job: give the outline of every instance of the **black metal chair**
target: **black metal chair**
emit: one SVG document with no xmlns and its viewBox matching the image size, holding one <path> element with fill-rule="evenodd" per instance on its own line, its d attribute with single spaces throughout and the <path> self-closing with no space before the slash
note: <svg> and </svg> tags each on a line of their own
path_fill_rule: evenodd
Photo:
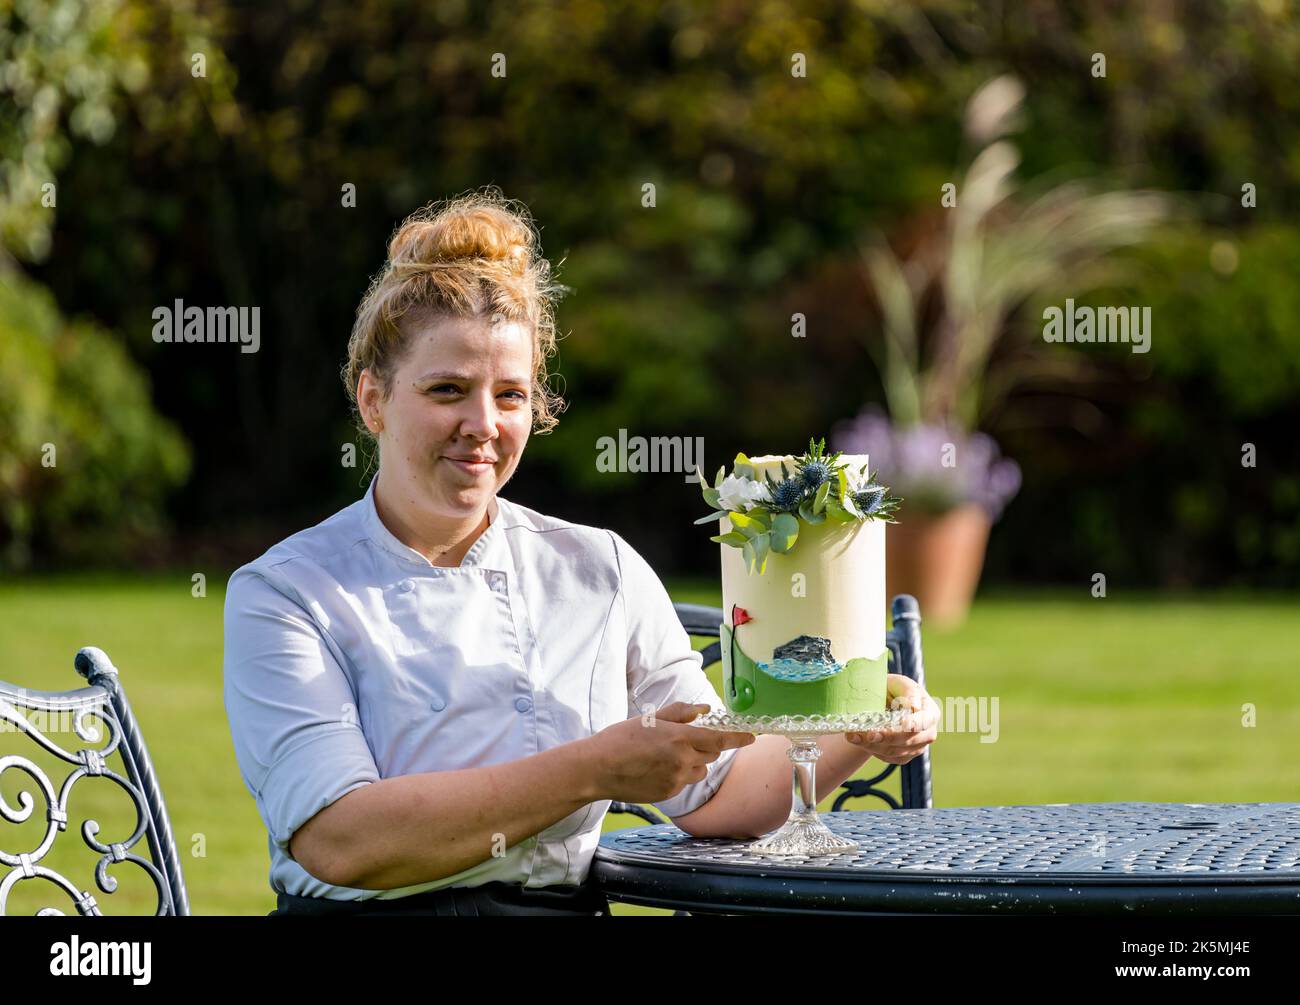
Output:
<svg viewBox="0 0 1300 1005">
<path fill-rule="evenodd" d="M 832 811 L 841 811 L 849 799 L 870 796 L 878 797 L 893 809 L 932 808 L 930 753 L 928 749 L 905 765 L 887 765 L 883 771 L 868 779 L 850 779 L 844 782 L 832 806 Z M 891 607 L 893 625 L 885 635 L 889 655 L 889 672 L 905 675 L 925 688 L 920 628 L 921 620 L 918 603 L 910 594 L 900 594 L 894 598 Z M 674 608 L 688 634 L 717 639 L 723 616 L 721 608 L 675 602 Z M 614 801 L 608 812 L 632 814 L 652 824 L 661 824 L 667 821 L 652 809 L 638 804 Z M 703 664 L 706 668 L 721 660 L 721 645 L 716 640 L 701 650 Z M 900 801 L 877 786 L 897 771 L 900 775 Z"/>
<path fill-rule="evenodd" d="M 60 832 L 67 829 L 69 798 L 77 782 L 88 775 L 112 779 L 127 793 L 135 807 L 137 823 L 127 839 L 106 844 L 98 839 L 101 824 L 88 818 L 80 829 L 85 844 L 101 856 L 95 866 L 95 882 L 104 894 L 114 893 L 119 882 L 108 871 L 114 864 L 127 861 L 143 869 L 153 881 L 158 895 L 157 915 L 189 916 L 190 910 L 180 862 L 160 788 L 144 740 L 113 665 L 103 650 L 87 646 L 76 653 L 74 665 L 89 685 L 74 691 L 52 692 L 25 689 L 0 681 L 0 729 L 24 734 L 46 751 L 74 766 L 57 790 L 46 772 L 29 758 L 15 754 L 0 756 L 0 775 L 12 768 L 26 772 L 41 791 L 45 801 L 46 832 L 36 847 L 20 851 L 6 850 L 5 830 L 0 829 L 0 867 L 10 867 L 0 878 L 0 916 L 5 916 L 9 896 L 18 883 L 34 880 L 52 882 L 69 896 L 81 916 L 103 916 L 94 894 L 42 863 Z M 42 717 L 51 715 L 71 718 L 72 730 L 87 746 L 68 751 L 39 728 Z M 31 818 L 36 804 L 29 789 L 22 790 L 15 810 L 0 793 L 0 817 L 12 824 L 21 824 Z M 126 777 L 105 766 L 112 753 L 120 752 Z M 130 851 L 144 836 L 147 840 L 152 862 Z M 108 726 L 107 742 L 99 744 L 103 732 L 86 720 L 93 716 Z M 45 906 L 37 915 L 64 915 L 64 911 Z M 38 713 L 34 723 L 20 709 Z"/>
</svg>

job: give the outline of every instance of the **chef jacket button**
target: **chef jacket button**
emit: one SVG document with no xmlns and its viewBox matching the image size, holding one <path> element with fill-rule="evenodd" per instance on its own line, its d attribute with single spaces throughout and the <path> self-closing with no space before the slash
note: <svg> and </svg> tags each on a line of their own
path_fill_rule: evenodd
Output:
<svg viewBox="0 0 1300 1005">
<path fill-rule="evenodd" d="M 505 583 L 505 574 L 498 572 L 490 573 L 489 580 L 489 585 L 492 590 L 500 592 L 504 589 Z"/>
<path fill-rule="evenodd" d="M 435 697 L 430 702 L 430 708 L 436 712 L 444 710 L 446 707 L 446 700 L 440 697 Z"/>
<path fill-rule="evenodd" d="M 398 590 L 403 593 L 411 592 L 415 587 L 414 582 L 410 579 L 405 579 L 398 584 Z"/>
<path fill-rule="evenodd" d="M 515 706 L 518 711 L 522 713 L 528 712 L 532 706 L 532 702 L 527 697 L 521 697 L 515 700 Z"/>
</svg>

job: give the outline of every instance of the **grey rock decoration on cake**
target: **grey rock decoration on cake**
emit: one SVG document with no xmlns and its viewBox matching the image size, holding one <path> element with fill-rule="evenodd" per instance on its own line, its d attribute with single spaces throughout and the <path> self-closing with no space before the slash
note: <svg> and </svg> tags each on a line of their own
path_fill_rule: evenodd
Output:
<svg viewBox="0 0 1300 1005">
<path fill-rule="evenodd" d="M 811 662 L 834 663 L 830 640 L 822 637 L 805 635 L 800 636 L 776 647 L 774 651 L 774 659 L 787 659 Z"/>
<path fill-rule="evenodd" d="M 839 672 L 844 667 L 833 658 L 830 639 L 818 636 L 801 635 L 778 646 L 774 650 L 772 663 L 758 662 L 759 668 L 778 679 L 788 681 L 809 681 L 823 679 Z"/>
</svg>

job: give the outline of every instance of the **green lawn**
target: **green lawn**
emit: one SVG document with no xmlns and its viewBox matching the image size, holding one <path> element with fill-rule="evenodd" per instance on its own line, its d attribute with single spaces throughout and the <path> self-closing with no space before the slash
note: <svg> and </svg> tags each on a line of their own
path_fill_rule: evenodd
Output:
<svg viewBox="0 0 1300 1005">
<path fill-rule="evenodd" d="M 1285 597 L 1213 596 L 1092 598 L 1085 591 L 992 593 L 980 599 L 968 623 L 956 632 L 924 635 L 928 689 L 947 708 L 949 699 L 983 698 L 987 723 L 997 722 L 996 742 L 974 717 L 960 733 L 948 718 L 932 753 L 935 806 L 1114 801 L 1290 801 L 1297 798 L 1293 765 L 1300 760 L 1300 601 Z M 193 911 L 197 914 L 265 914 L 275 906 L 268 885 L 267 834 L 237 771 L 223 710 L 221 668 L 222 575 L 213 573 L 204 599 L 192 597 L 190 578 L 63 577 L 0 583 L 0 679 L 25 687 L 62 691 L 81 685 L 71 660 L 80 645 L 100 645 L 116 662 L 156 764 L 183 860 Z M 92 888 L 93 855 L 77 851 L 83 818 L 101 819 L 104 840 L 121 840 L 133 825 L 108 781 L 86 779 L 75 788 L 68 828 L 48 860 L 54 868 L 73 868 L 81 885 Z M 142 912 L 151 892 L 142 872 L 116 867 L 122 891 L 98 900 L 109 913 Z M 36 845 L 44 831 L 43 799 L 37 794 L 33 819 L 16 826 L 0 821 L 0 848 L 12 853 Z M 0 775 L 0 794 L 15 810 L 30 779 L 12 768 Z M 669 583 L 674 599 L 718 604 L 716 591 L 698 584 Z M 34 743 L 0 732 L 0 754 L 37 752 Z M 16 914 L 37 900 L 14 897 L 9 909 Z M 41 902 L 71 907 L 51 888 Z M 636 821 L 616 816 L 605 821 L 608 830 Z M 1242 725 L 1249 704 L 1256 725 Z M 644 913 L 619 905 L 616 913 Z"/>
</svg>

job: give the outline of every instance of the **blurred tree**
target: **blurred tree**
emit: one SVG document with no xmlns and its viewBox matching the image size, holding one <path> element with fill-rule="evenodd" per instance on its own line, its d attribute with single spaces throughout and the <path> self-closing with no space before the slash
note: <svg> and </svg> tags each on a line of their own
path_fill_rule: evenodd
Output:
<svg viewBox="0 0 1300 1005">
<path fill-rule="evenodd" d="M 422 203 L 491 182 L 530 205 L 572 294 L 560 307 L 562 388 L 572 403 L 554 434 L 536 439 L 509 493 L 584 522 L 647 522 L 647 554 L 662 567 L 715 567 L 691 521 L 694 494 L 675 477 L 598 474 L 594 441 L 604 434 L 703 435 L 713 466 L 738 450 L 791 451 L 880 393 L 860 338 L 871 309 L 855 259 L 866 227 L 889 231 L 939 202 L 941 185 L 957 179 L 961 107 L 982 80 L 1009 70 L 1027 84 L 1024 175 L 1095 174 L 1102 184 L 1220 193 L 1206 209 L 1219 225 L 1289 220 L 1300 206 L 1300 146 L 1293 79 L 1300 27 L 1270 0 L 1149 7 L 1037 1 L 1013 8 L 954 0 L 792 0 L 784 5 L 636 0 L 615 7 L 578 0 L 538 4 L 301 0 L 275 5 L 199 0 L 177 9 L 211 33 L 205 43 L 146 0 L 120 0 L 121 24 L 137 27 L 149 82 L 125 93 L 118 127 L 102 147 L 76 137 L 58 182 L 61 207 L 49 261 L 33 270 L 60 298 L 123 333 L 132 354 L 151 368 L 160 409 L 181 422 L 195 449 L 195 475 L 176 505 L 177 516 L 210 533 L 232 533 L 241 522 L 272 521 L 271 538 L 356 497 L 361 471 L 340 466 L 341 446 L 354 438 L 338 377 L 352 316 L 395 223 Z M 1020 437 L 1028 484 L 994 542 L 990 568 L 1043 577 L 1067 566 L 1066 551 L 1012 554 L 1022 508 L 1054 505 L 1073 477 L 1052 467 L 1078 429 L 1016 434 L 1034 395 L 1022 395 L 991 432 Z M 262 305 L 261 352 L 153 345 L 150 312 L 178 296 L 197 304 Z M 1155 443 L 1122 428 L 1107 450 L 1139 471 Z M 1115 430 L 1121 397 L 1142 392 L 1140 363 L 1111 367 Z M 1117 518 L 1119 502 L 1101 493 L 1101 526 Z M 1238 205 L 1245 182 L 1261 193 L 1256 211 Z M 806 339 L 791 338 L 793 314 L 810 318 Z M 1155 557 L 1143 567 L 1157 578 L 1174 567 Z M 192 56 L 203 52 L 208 75 L 192 77 Z M 1106 78 L 1091 75 L 1096 52 L 1107 56 Z M 1029 482 L 1032 466 L 1045 472 L 1042 494 Z M 655 185 L 655 208 L 643 205 L 646 184 Z M 1153 515 L 1148 540 L 1164 539 Z M 1062 415 L 1080 399 L 1056 399 Z M 570 487 L 559 506 L 554 484 Z"/>
<path fill-rule="evenodd" d="M 76 141 L 106 144 L 116 131 L 124 96 L 140 95 L 151 82 L 148 39 L 163 34 L 202 47 L 204 36 L 186 4 L 160 10 L 119 0 L 6 0 L 0 4 L 0 216 L 0 566 L 24 568 L 36 553 L 53 559 L 110 561 L 136 557 L 141 545 L 154 542 L 165 527 L 163 504 L 168 491 L 183 481 L 189 469 L 189 451 L 176 426 L 153 411 L 145 375 L 118 338 L 91 323 L 65 321 L 48 291 L 22 274 L 17 261 L 38 262 L 47 258 L 59 203 L 68 204 L 55 175 L 70 160 Z M 195 101 L 170 102 L 155 90 L 168 109 L 153 125 L 183 123 Z M 112 261 L 112 243 L 101 250 Z M 161 111 L 146 100 L 144 110 Z"/>
<path fill-rule="evenodd" d="M 186 0 L 163 6 L 120 0 L 0 0 L 0 169 L 0 257 L 7 252 L 29 262 L 40 262 L 48 256 L 58 200 L 57 172 L 68 163 L 77 140 L 103 145 L 116 133 L 124 96 L 134 98 L 149 130 L 184 130 L 194 127 L 195 112 L 202 109 L 197 95 L 178 93 L 179 65 L 161 81 L 150 61 L 163 53 L 178 61 L 183 54 L 178 43 L 183 39 L 197 54 L 211 48 L 204 24 Z M 221 94 L 225 77 L 219 51 L 212 51 L 212 66 L 203 68 Z"/>
<path fill-rule="evenodd" d="M 11 273 L 0 278 L 0 470 L 0 566 L 24 568 L 32 561 L 33 553 L 70 560 L 113 562 L 136 557 L 140 548 L 155 541 L 164 525 L 163 502 L 168 491 L 183 481 L 190 465 L 185 443 L 175 426 L 152 411 L 147 380 L 117 339 L 93 324 L 65 322 L 47 291 Z"/>
</svg>

